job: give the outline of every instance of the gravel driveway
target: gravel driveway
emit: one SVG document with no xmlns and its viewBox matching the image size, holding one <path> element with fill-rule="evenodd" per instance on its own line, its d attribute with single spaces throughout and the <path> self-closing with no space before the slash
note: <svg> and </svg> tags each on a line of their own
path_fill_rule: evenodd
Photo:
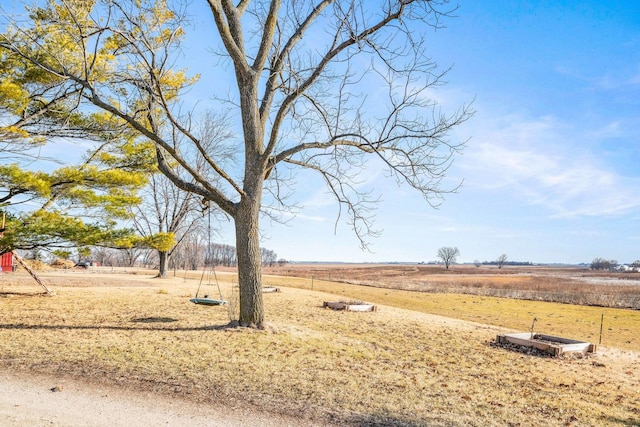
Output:
<svg viewBox="0 0 640 427">
<path fill-rule="evenodd" d="M 251 410 L 221 406 L 202 406 L 181 398 L 172 399 L 150 393 L 135 393 L 113 387 L 89 385 L 77 381 L 60 378 L 0 372 L 0 425 L 7 427 L 25 426 L 34 427 L 46 426 L 69 427 L 140 426 L 214 426 L 219 427 L 232 426 L 279 427 L 326 426 L 326 424 L 314 424 L 309 421 L 256 412 Z"/>
</svg>

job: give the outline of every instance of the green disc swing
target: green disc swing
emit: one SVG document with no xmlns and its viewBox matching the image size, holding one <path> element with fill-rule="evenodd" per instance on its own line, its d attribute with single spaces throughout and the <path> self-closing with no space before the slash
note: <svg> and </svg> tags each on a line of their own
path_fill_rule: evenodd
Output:
<svg viewBox="0 0 640 427">
<path fill-rule="evenodd" d="M 211 268 L 208 273 L 208 284 L 211 285 L 211 276 L 213 272 L 219 295 L 219 299 L 210 298 L 210 296 L 206 294 L 202 297 L 198 297 L 205 273 L 205 268 L 203 270 L 197 290 L 194 298 L 190 299 L 190 302 L 201 305 L 214 306 L 226 305 L 228 303 L 223 299 L 217 276 L 213 262 L 213 259 L 210 255 Z M 211 212 L 207 203 L 206 209 L 209 209 L 208 216 L 208 246 L 207 250 L 211 252 Z"/>
<path fill-rule="evenodd" d="M 205 272 L 204 269 L 201 277 L 199 285 L 194 298 L 190 299 L 190 302 L 196 304 L 212 306 L 226 305 L 227 301 L 223 300 L 221 291 L 215 271 L 215 269 L 213 266 L 212 269 L 215 279 L 219 294 L 219 299 L 210 298 L 210 296 L 206 294 L 202 297 L 198 297 L 199 291 L 202 284 Z M 209 270 L 208 281 L 210 285 L 211 272 Z"/>
</svg>

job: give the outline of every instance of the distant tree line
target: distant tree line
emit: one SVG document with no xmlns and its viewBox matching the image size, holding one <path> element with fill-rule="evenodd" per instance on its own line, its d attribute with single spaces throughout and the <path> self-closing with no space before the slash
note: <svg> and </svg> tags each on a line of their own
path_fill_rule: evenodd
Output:
<svg viewBox="0 0 640 427">
<path fill-rule="evenodd" d="M 624 265 L 619 264 L 617 260 L 611 260 L 604 258 L 597 257 L 593 259 L 589 266 L 592 270 L 601 271 L 611 271 L 616 270 L 628 272 L 640 272 L 640 260 L 636 260 L 631 263 Z"/>
<path fill-rule="evenodd" d="M 532 262 L 528 261 L 505 261 L 501 262 L 500 260 L 495 260 L 493 261 L 485 261 L 481 262 L 481 265 L 493 265 L 502 266 L 500 265 L 509 266 L 532 266 L 533 264 Z"/>
<path fill-rule="evenodd" d="M 169 260 L 169 269 L 175 270 L 179 269 L 192 270 L 214 266 L 237 267 L 237 254 L 236 247 L 232 245 L 216 243 L 207 244 L 202 236 L 194 235 L 182 240 Z M 95 247 L 73 260 L 77 262 L 88 261 L 101 266 L 118 267 L 132 267 L 157 268 L 159 262 L 158 251 L 151 249 L 132 247 L 134 248 L 119 249 L 100 247 Z M 49 257 L 42 251 L 31 251 L 24 257 L 41 261 L 52 261 L 56 258 L 70 259 L 72 253 L 68 251 L 56 251 Z M 276 251 L 261 247 L 261 258 L 263 266 L 271 266 L 287 263 L 282 259 L 278 260 Z"/>
</svg>

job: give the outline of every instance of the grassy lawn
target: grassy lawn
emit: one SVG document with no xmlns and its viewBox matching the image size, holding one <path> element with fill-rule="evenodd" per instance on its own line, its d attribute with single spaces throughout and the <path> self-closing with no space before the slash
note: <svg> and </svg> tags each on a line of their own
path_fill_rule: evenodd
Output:
<svg viewBox="0 0 640 427">
<path fill-rule="evenodd" d="M 222 328 L 230 320 L 227 307 L 199 307 L 188 302 L 197 287 L 197 279 L 183 278 L 153 279 L 148 275 L 65 274 L 45 276 L 56 297 L 33 295 L 39 289 L 19 274 L 0 285 L 0 365 L 2 369 L 62 374 L 201 401 L 244 402 L 267 410 L 342 424 L 365 425 L 501 425 L 637 425 L 640 421 L 640 364 L 636 334 L 624 330 L 638 331 L 640 312 L 605 309 L 605 332 L 600 354 L 587 358 L 542 358 L 496 348 L 490 344 L 503 328 L 528 330 L 535 316 L 539 331 L 595 341 L 599 333 L 601 309 L 517 301 L 480 297 L 398 291 L 315 281 L 311 292 L 309 280 L 265 276 L 265 285 L 278 285 L 283 292 L 264 295 L 268 328 L 264 331 Z M 323 302 L 347 297 L 380 304 L 377 313 L 345 313 L 321 308 Z M 219 274 L 223 295 L 231 297 L 232 275 Z M 218 289 L 207 286 L 206 292 L 216 295 Z"/>
</svg>

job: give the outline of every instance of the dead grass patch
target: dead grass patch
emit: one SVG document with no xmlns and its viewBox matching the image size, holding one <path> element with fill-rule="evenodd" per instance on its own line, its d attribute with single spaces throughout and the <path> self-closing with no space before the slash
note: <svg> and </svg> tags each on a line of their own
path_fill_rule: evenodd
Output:
<svg viewBox="0 0 640 427">
<path fill-rule="evenodd" d="M 166 279 L 124 275 L 111 278 L 88 274 L 72 276 L 84 281 L 82 285 L 61 274 L 47 278 L 57 296 L 49 298 L 12 294 L 0 299 L 0 367 L 11 369 L 70 375 L 168 394 L 181 394 L 198 401 L 248 402 L 263 409 L 348 425 L 571 425 L 638 424 L 637 402 L 640 398 L 640 361 L 637 353 L 604 347 L 599 355 L 579 360 L 540 358 L 497 349 L 489 345 L 501 328 L 423 313 L 427 299 L 415 303 L 419 310 L 410 307 L 419 293 L 315 282 L 313 291 L 289 287 L 295 279 L 265 278 L 276 281 L 283 292 L 264 295 L 268 326 L 265 331 L 219 328 L 230 321 L 226 308 L 199 307 L 188 302 L 198 284 L 196 280 Z M 337 298 L 372 300 L 381 297 L 388 301 L 374 313 L 339 312 L 321 309 L 323 301 Z M 498 311 L 491 299 L 470 301 L 444 294 L 440 303 L 459 316 L 468 315 L 472 306 L 477 306 L 477 316 L 490 310 Z M 566 310 L 560 318 L 576 323 L 575 312 Z M 231 294 L 231 281 L 220 282 L 224 296 Z M 506 311 L 513 315 L 518 312 L 516 303 Z M 530 324 L 530 313 L 518 315 Z M 411 309 L 392 308 L 392 304 L 405 305 Z M 3 278 L 3 289 L 13 288 Z"/>
</svg>

